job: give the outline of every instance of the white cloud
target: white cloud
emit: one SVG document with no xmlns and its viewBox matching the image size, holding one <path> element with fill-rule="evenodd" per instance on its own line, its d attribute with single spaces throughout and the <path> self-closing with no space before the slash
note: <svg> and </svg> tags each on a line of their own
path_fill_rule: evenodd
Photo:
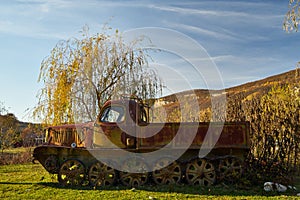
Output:
<svg viewBox="0 0 300 200">
<path fill-rule="evenodd" d="M 5 27 L 11 26 L 13 23 L 11 21 L 7 20 L 4 20 L 0 21 L 0 31 L 3 30 L 5 30 Z"/>
<path fill-rule="evenodd" d="M 15 2 L 10 2 L 9 4 L 1 5 L 0 8 L 0 32 L 17 36 L 29 37 L 34 38 L 66 39 L 75 34 L 73 29 L 68 28 L 76 26 L 76 23 L 80 23 L 77 14 L 81 7 L 86 2 L 81 1 L 80 5 L 66 0 L 33 0 L 29 1 L 23 0 L 18 0 Z M 82 27 L 85 23 L 81 23 L 75 31 L 79 31 L 78 28 Z"/>
<path fill-rule="evenodd" d="M 270 4 L 264 4 L 263 2 L 257 3 L 246 3 L 237 2 L 236 7 L 244 8 L 242 9 L 249 8 L 245 11 L 232 11 L 232 4 L 234 4 L 234 2 L 227 3 L 222 5 L 218 5 L 222 2 L 218 2 L 210 1 L 208 2 L 202 3 L 202 5 L 197 5 L 198 9 L 192 8 L 183 7 L 181 6 L 185 4 L 176 4 L 179 6 L 159 5 L 148 5 L 149 8 L 157 9 L 158 10 L 170 12 L 174 12 L 182 15 L 186 15 L 203 16 L 217 17 L 221 19 L 223 19 L 219 17 L 233 17 L 239 19 L 248 19 L 259 20 L 257 19 L 264 20 L 274 18 L 283 17 L 283 15 L 269 15 L 271 14 L 266 15 L 263 13 L 261 14 L 257 13 L 253 14 L 257 9 L 262 10 L 266 10 L 270 9 Z M 213 10 L 211 9 L 207 9 L 208 5 L 214 5 L 215 3 L 215 6 Z M 186 5 L 192 5 L 187 3 L 186 3 Z M 234 9 L 237 10 L 242 10 L 240 9 Z"/>
<path fill-rule="evenodd" d="M 256 27 L 257 30 L 261 29 L 262 30 L 267 27 L 272 28 L 281 29 L 281 22 L 284 17 L 284 12 L 279 14 L 278 10 L 281 8 L 276 4 L 267 4 L 263 2 L 252 3 L 246 2 L 236 2 L 208 1 L 197 3 L 194 2 L 195 6 L 188 3 L 175 3 L 171 5 L 158 4 L 149 6 L 151 8 L 165 12 L 173 13 L 176 15 L 182 16 L 185 20 L 184 24 L 187 25 L 186 21 L 197 22 L 198 29 L 195 29 L 195 25 L 190 27 L 189 26 L 183 27 L 186 29 L 208 35 L 215 36 L 220 36 L 219 33 L 223 33 L 221 36 L 227 35 L 226 37 L 236 38 L 248 40 L 265 40 L 268 38 L 258 35 L 253 36 L 246 33 L 247 30 L 251 32 L 250 27 Z M 215 26 L 220 28 L 225 27 L 223 31 L 217 31 L 219 32 L 198 28 L 206 26 L 207 27 Z M 227 30 L 238 28 L 242 28 L 238 31 L 245 31 L 245 35 L 238 35 Z M 189 16 L 192 20 L 186 20 Z M 276 10 L 276 12 L 272 12 L 272 10 Z"/>
<path fill-rule="evenodd" d="M 212 57 L 210 58 L 215 62 L 226 62 L 231 61 L 235 59 L 236 59 L 236 57 L 232 55 L 222 55 L 218 56 Z"/>
<path fill-rule="evenodd" d="M 155 9 L 164 11 L 175 12 L 180 14 L 189 15 L 203 15 L 207 16 L 224 17 L 233 17 L 231 16 L 238 17 L 249 17 L 249 14 L 242 12 L 225 11 L 221 11 L 202 9 L 198 9 L 186 8 L 171 6 L 161 6 L 151 5 L 150 8 L 154 8 Z"/>
<path fill-rule="evenodd" d="M 165 22 L 163 23 L 172 28 L 181 29 L 186 31 L 195 33 L 201 35 L 203 35 L 211 37 L 220 39 L 220 40 L 224 39 L 229 40 L 238 40 L 237 36 L 232 33 L 230 34 L 226 34 L 225 31 L 223 33 L 221 32 L 214 31 L 202 28 L 195 26 L 193 26 L 185 24 L 175 23 Z"/>
<path fill-rule="evenodd" d="M 270 63 L 275 63 L 281 61 L 277 58 L 267 56 L 255 57 L 238 56 L 232 55 L 221 55 L 219 56 L 211 57 L 214 62 L 221 65 L 222 64 L 230 65 L 235 66 L 241 66 L 239 67 L 248 66 L 253 66 Z"/>
</svg>

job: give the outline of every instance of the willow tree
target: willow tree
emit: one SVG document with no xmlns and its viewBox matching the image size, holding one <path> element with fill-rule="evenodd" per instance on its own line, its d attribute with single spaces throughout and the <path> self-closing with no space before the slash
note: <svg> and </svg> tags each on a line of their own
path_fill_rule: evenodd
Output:
<svg viewBox="0 0 300 200">
<path fill-rule="evenodd" d="M 284 19 L 283 28 L 288 32 L 298 31 L 298 28 L 300 20 L 300 0 L 289 0 L 289 8 L 286 14 Z"/>
<path fill-rule="evenodd" d="M 111 35 L 107 34 L 106 32 L 90 36 L 87 28 L 83 28 L 82 38 L 72 38 L 68 40 L 60 41 L 52 50 L 49 56 L 41 62 L 39 81 L 43 83 L 43 87 L 38 94 L 39 101 L 33 112 L 33 116 L 37 119 L 41 120 L 45 123 L 54 125 L 58 124 L 80 122 L 95 120 L 96 116 L 104 102 L 113 98 L 119 98 L 125 94 L 130 96 L 134 95 L 145 100 L 154 98 L 162 89 L 162 85 L 160 80 L 155 71 L 150 68 L 147 61 L 149 57 L 146 51 L 138 46 L 145 38 L 138 38 L 130 42 L 125 43 L 121 34 L 117 31 Z"/>
</svg>

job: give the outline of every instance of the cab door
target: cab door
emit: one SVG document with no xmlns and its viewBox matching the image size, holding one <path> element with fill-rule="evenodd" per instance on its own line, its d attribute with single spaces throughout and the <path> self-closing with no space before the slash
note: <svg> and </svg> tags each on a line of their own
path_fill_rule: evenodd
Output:
<svg viewBox="0 0 300 200">
<path fill-rule="evenodd" d="M 104 107 L 95 124 L 94 141 L 94 147 L 111 148 L 135 148 L 135 137 L 131 136 L 135 134 L 135 129 L 130 128 L 130 124 L 128 124 L 128 117 L 125 106 L 121 105 L 114 105 L 116 104 Z M 134 131 L 129 134 L 126 133 L 128 127 Z"/>
</svg>

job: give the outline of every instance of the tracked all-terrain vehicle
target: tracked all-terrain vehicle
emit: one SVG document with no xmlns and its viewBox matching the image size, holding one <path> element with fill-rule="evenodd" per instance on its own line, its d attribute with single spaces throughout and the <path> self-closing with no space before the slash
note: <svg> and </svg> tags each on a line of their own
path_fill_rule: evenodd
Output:
<svg viewBox="0 0 300 200">
<path fill-rule="evenodd" d="M 128 186 L 140 186 L 148 183 L 161 185 L 182 183 L 193 185 L 211 185 L 219 181 L 233 181 L 241 177 L 245 157 L 249 149 L 249 122 L 243 122 L 207 123 L 193 122 L 169 123 L 149 123 L 149 110 L 141 101 L 134 99 L 124 99 L 116 101 L 107 101 L 101 110 L 96 121 L 82 124 L 54 126 L 46 128 L 46 143 L 35 148 L 33 153 L 34 159 L 39 161 L 49 173 L 57 174 L 59 183 L 63 185 L 76 185 L 89 184 L 93 186 L 108 186 L 116 184 L 122 184 Z"/>
</svg>

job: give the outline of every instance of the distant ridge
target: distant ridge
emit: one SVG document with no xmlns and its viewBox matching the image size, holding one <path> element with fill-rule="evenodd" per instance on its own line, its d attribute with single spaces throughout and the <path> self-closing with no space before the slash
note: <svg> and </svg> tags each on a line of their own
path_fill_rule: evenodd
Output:
<svg viewBox="0 0 300 200">
<path fill-rule="evenodd" d="M 227 101 L 230 101 L 235 99 L 239 99 L 241 100 L 246 99 L 250 99 L 254 97 L 259 97 L 267 93 L 273 86 L 277 85 L 281 85 L 289 83 L 300 83 L 300 69 L 290 70 L 290 71 L 275 75 L 259 80 L 246 83 L 236 86 L 225 89 Z M 174 108 L 179 107 L 177 97 L 179 98 L 190 95 L 191 96 L 195 95 L 198 100 L 199 105 L 201 105 L 201 109 L 204 109 L 210 106 L 211 103 L 209 89 L 196 89 L 194 90 L 183 91 L 160 98 L 161 101 L 167 102 L 165 106 L 173 109 Z M 217 90 L 211 90 L 212 91 L 219 91 Z"/>
<path fill-rule="evenodd" d="M 17 132 L 22 132 L 22 130 L 30 126 L 32 127 L 37 126 L 37 127 L 41 127 L 41 125 L 40 124 L 36 124 L 28 122 L 24 122 L 20 121 L 16 118 L 14 114 L 10 113 L 3 115 L 0 114 L 0 129 L 1 127 L 3 131 L 7 131 L 8 128 L 12 126 L 16 129 Z"/>
</svg>

